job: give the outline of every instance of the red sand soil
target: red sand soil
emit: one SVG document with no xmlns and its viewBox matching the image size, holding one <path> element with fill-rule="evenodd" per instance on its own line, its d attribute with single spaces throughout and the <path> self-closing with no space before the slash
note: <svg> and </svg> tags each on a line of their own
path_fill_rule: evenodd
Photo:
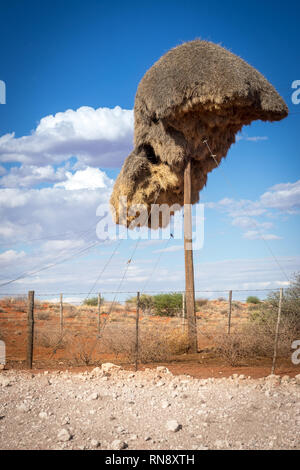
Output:
<svg viewBox="0 0 300 470">
<path fill-rule="evenodd" d="M 202 352 L 196 355 L 188 354 L 177 356 L 171 361 L 167 363 L 155 363 L 139 365 L 139 369 L 142 370 L 147 367 L 152 368 L 162 365 L 166 366 L 174 375 L 187 374 L 197 378 L 220 377 L 227 377 L 235 373 L 256 378 L 262 377 L 270 374 L 272 365 L 270 359 L 260 359 L 249 361 L 244 365 L 236 367 L 229 366 L 222 358 L 213 356 L 210 352 Z M 26 369 L 27 327 L 27 314 L 26 299 L 17 300 L 3 299 L 0 303 L 0 338 L 6 342 L 7 358 L 7 368 Z M 32 372 L 40 372 L 44 370 L 67 370 L 75 372 L 90 369 L 105 362 L 113 362 L 122 365 L 125 369 L 133 370 L 133 366 L 125 363 L 121 356 L 99 352 L 93 356 L 93 366 L 76 366 L 72 344 L 66 349 L 57 349 L 54 354 L 51 348 L 36 344 L 34 348 L 34 360 Z M 97 332 L 97 309 L 89 308 L 80 311 L 80 316 L 76 307 L 65 305 L 64 310 L 64 326 L 75 335 L 82 335 L 85 344 L 93 346 Z M 35 305 L 36 332 L 48 332 L 59 327 L 59 305 L 40 302 Z M 300 366 L 293 365 L 289 358 L 278 358 L 275 374 L 288 375 L 292 377 L 300 373 Z M 210 308 L 219 308 L 220 312 L 219 316 L 214 314 L 210 317 L 212 324 L 219 326 L 220 321 L 226 321 L 224 314 L 224 302 L 212 301 Z M 158 329 L 160 323 L 169 323 L 170 319 L 158 317 L 150 317 Z M 239 317 L 245 318 L 245 309 L 242 304 Z M 124 309 L 120 308 L 120 312 L 124 316 Z M 130 311 L 129 315 L 134 315 L 135 311 Z M 205 315 L 199 312 L 198 317 Z M 207 347 L 204 343 L 200 347 Z"/>
</svg>

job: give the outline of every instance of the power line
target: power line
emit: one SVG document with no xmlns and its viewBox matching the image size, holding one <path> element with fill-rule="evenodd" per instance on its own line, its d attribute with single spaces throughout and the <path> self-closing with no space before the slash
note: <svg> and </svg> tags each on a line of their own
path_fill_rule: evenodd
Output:
<svg viewBox="0 0 300 470">
<path fill-rule="evenodd" d="M 95 224 L 93 223 L 87 230 L 75 231 L 70 230 L 70 231 L 46 237 L 35 238 L 27 240 L 18 241 L 7 243 L 0 243 L 0 246 L 12 246 L 20 243 L 24 245 L 34 241 L 40 241 L 45 240 L 50 241 L 54 240 L 55 241 L 59 239 L 59 237 L 62 237 L 70 235 L 83 235 L 89 232 Z M 20 224 L 23 225 L 27 225 L 25 224 Z"/>
<path fill-rule="evenodd" d="M 146 281 L 141 291 L 141 293 L 145 292 L 146 287 L 148 284 L 153 275 L 156 270 L 158 265 L 165 250 L 166 250 L 171 239 L 174 238 L 172 234 L 171 234 L 165 245 L 159 255 L 156 262 L 150 275 Z"/>
<path fill-rule="evenodd" d="M 120 239 L 118 243 L 107 261 L 103 268 L 98 276 L 89 292 L 86 297 L 86 299 L 88 298 L 101 278 L 112 259 L 120 246 L 123 239 Z"/>
<path fill-rule="evenodd" d="M 275 262 L 287 280 L 288 281 L 290 280 L 289 279 L 286 273 L 282 267 L 281 266 L 279 262 L 268 243 L 263 234 L 259 226 L 254 219 L 251 219 L 251 215 L 250 217 L 245 210 L 244 212 L 246 216 L 247 215 L 252 224 L 256 227 L 260 234 L 264 242 L 271 254 Z M 211 155 L 217 166 L 218 167 L 219 167 L 219 163 L 216 159 L 216 155 L 213 154 L 211 149 L 206 138 L 205 140 L 204 138 L 203 142 L 207 147 Z M 232 188 L 233 186 L 227 178 L 223 175 L 228 185 Z"/>
<path fill-rule="evenodd" d="M 27 277 L 30 277 L 43 271 L 51 268 L 55 266 L 63 263 L 78 256 L 87 251 L 102 243 L 103 243 L 103 241 L 99 241 L 95 243 L 88 247 L 86 247 L 71 255 L 71 256 L 54 263 L 45 266 L 35 271 L 31 272 L 27 272 L 11 280 L 4 283 L 0 284 L 0 288 L 15 282 L 21 279 L 23 279 Z"/>
</svg>

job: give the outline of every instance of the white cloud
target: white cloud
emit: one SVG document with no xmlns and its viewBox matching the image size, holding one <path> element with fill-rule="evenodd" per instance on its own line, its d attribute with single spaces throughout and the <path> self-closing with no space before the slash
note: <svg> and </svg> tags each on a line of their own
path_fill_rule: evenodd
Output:
<svg viewBox="0 0 300 470">
<path fill-rule="evenodd" d="M 121 109 L 118 105 L 114 109 L 100 108 L 96 109 L 84 106 L 76 110 L 69 110 L 44 117 L 31 135 L 16 138 L 14 133 L 3 135 L 0 139 L 0 161 L 19 162 L 28 165 L 43 166 L 48 164 L 59 163 L 64 161 L 75 155 L 79 161 L 87 165 L 107 167 L 119 167 L 133 147 L 133 111 Z"/>
<path fill-rule="evenodd" d="M 28 199 L 28 193 L 23 192 L 22 190 L 16 189 L 0 189 L 0 211 L 2 207 L 3 208 L 8 208 L 10 209 L 24 206 L 27 203 Z"/>
<path fill-rule="evenodd" d="M 267 240 L 278 240 L 282 238 L 276 235 L 272 234 L 269 233 L 265 234 L 259 231 L 255 230 L 249 230 L 243 234 L 243 238 L 250 240 L 256 240 L 260 239 Z"/>
<path fill-rule="evenodd" d="M 0 264 L 1 268 L 4 268 L 5 266 L 15 262 L 20 261 L 20 259 L 24 258 L 25 254 L 25 252 L 24 251 L 18 252 L 14 250 L 8 250 L 0 254 Z"/>
<path fill-rule="evenodd" d="M 60 167 L 56 170 L 50 165 L 40 167 L 33 165 L 23 165 L 20 167 L 15 167 L 11 168 L 9 173 L 8 173 L 0 179 L 1 186 L 8 188 L 20 188 L 31 187 L 40 183 L 52 183 L 64 180 L 66 177 L 66 167 Z"/>
<path fill-rule="evenodd" d="M 78 238 L 78 233 L 87 232 L 84 237 L 96 237 L 96 224 L 99 219 L 96 215 L 96 210 L 99 204 L 108 202 L 114 182 L 101 170 L 87 167 L 84 171 L 78 170 L 74 175 L 68 174 L 67 179 L 61 186 L 33 189 L 8 188 L 0 189 L 0 217 L 1 221 L 0 232 L 0 243 L 24 243 L 28 241 L 43 238 L 47 240 L 56 239 L 69 239 Z"/>
<path fill-rule="evenodd" d="M 266 240 L 270 240 L 281 239 L 275 234 L 266 233 L 265 231 L 273 228 L 273 223 L 264 221 L 260 221 L 255 218 L 260 216 L 274 217 L 274 210 L 278 211 L 277 215 L 282 214 L 294 214 L 299 212 L 300 206 L 300 179 L 294 183 L 282 183 L 274 186 L 260 196 L 257 201 L 245 200 L 236 200 L 228 198 L 224 198 L 216 203 L 207 203 L 205 207 L 218 210 L 230 217 L 232 225 L 239 227 L 247 232 L 243 235 L 245 239 L 254 240 L 262 238 Z"/>
<path fill-rule="evenodd" d="M 268 138 L 267 136 L 249 136 L 244 132 L 242 133 L 237 135 L 236 140 L 237 142 L 243 140 L 253 142 L 265 141 L 269 139 Z"/>
<path fill-rule="evenodd" d="M 153 251 L 153 253 L 158 253 L 171 252 L 175 252 L 183 250 L 183 246 L 179 245 L 174 245 L 169 247 L 156 250 Z"/>
<path fill-rule="evenodd" d="M 272 228 L 273 224 L 274 223 L 268 222 L 259 222 L 255 220 L 250 217 L 245 216 L 243 217 L 237 217 L 232 220 L 232 224 L 233 226 L 237 226 L 243 229 L 250 229 L 254 227 L 254 225 L 257 229 L 259 227 L 264 229 L 268 229 Z"/>
<path fill-rule="evenodd" d="M 56 184 L 55 187 L 62 187 L 68 190 L 89 189 L 93 189 L 104 188 L 112 184 L 112 180 L 109 179 L 104 172 L 98 169 L 88 167 L 84 170 L 80 170 L 73 174 L 70 172 L 66 173 L 67 180 Z"/>
<path fill-rule="evenodd" d="M 263 194 L 260 199 L 261 204 L 266 207 L 269 208 L 277 209 L 283 212 L 290 213 L 294 213 L 299 211 L 300 207 L 300 179 L 294 183 L 282 183 L 274 186 L 270 188 L 270 190 Z"/>
</svg>

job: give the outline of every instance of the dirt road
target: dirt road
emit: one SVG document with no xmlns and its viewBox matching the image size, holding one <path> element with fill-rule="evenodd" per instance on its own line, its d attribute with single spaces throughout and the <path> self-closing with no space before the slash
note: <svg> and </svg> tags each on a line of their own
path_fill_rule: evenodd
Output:
<svg viewBox="0 0 300 470">
<path fill-rule="evenodd" d="M 65 371 L 34 373 L 13 370 L 0 372 L 0 449 L 160 449 L 300 449 L 300 375 L 293 378 L 274 376 L 254 380 L 244 376 L 215 379 L 195 379 L 185 375 L 173 376 L 165 367 L 134 373 L 104 365 L 91 371 L 76 373 Z"/>
</svg>

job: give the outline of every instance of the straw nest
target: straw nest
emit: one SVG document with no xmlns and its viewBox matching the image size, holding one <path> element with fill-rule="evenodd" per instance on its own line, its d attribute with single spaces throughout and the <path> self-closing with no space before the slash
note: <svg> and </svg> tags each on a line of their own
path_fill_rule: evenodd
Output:
<svg viewBox="0 0 300 470">
<path fill-rule="evenodd" d="M 288 108 L 273 86 L 255 69 L 240 58 L 220 46 L 206 41 L 196 40 L 183 44 L 169 51 L 150 68 L 141 80 L 136 94 L 134 110 L 135 123 L 134 132 L 134 150 L 127 158 L 116 181 L 111 200 L 115 213 L 116 222 L 132 227 L 136 225 L 151 225 L 151 203 L 183 206 L 183 174 L 187 159 L 191 159 L 192 173 L 192 204 L 199 201 L 199 192 L 206 183 L 208 173 L 213 170 L 226 155 L 230 147 L 235 141 L 236 134 L 245 126 L 255 120 L 270 121 L 279 121 L 288 115 Z M 143 221 L 133 209 L 132 214 L 124 213 L 120 200 L 127 197 L 127 208 L 141 204 L 147 208 L 148 214 Z M 207 147 L 203 142 L 206 139 L 215 157 L 214 161 Z"/>
</svg>

